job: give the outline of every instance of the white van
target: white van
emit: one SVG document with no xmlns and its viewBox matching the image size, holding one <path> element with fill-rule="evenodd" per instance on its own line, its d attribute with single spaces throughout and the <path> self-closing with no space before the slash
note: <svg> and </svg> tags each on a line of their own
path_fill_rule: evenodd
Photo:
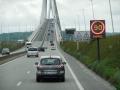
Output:
<svg viewBox="0 0 120 90">
<path fill-rule="evenodd" d="M 25 44 L 26 48 L 32 47 L 32 42 L 26 42 Z"/>
</svg>

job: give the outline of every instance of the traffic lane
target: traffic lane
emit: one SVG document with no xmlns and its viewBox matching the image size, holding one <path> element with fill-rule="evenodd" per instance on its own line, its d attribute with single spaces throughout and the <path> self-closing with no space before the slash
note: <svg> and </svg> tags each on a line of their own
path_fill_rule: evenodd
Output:
<svg viewBox="0 0 120 90">
<path fill-rule="evenodd" d="M 40 58 L 28 58 L 25 56 L 18 58 L 17 59 L 7 63 L 0 66 L 0 89 L 3 90 L 26 90 L 26 88 L 30 89 L 31 90 L 39 90 L 41 87 L 41 90 L 54 90 L 52 89 L 57 90 L 55 89 L 62 90 L 60 89 L 65 90 L 79 90 L 77 86 L 74 81 L 73 77 L 71 76 L 70 72 L 67 67 L 66 70 L 66 82 L 64 83 L 56 82 L 58 83 L 54 82 L 50 82 L 36 83 L 35 79 L 36 73 L 35 75 L 36 69 L 34 65 L 35 62 L 40 60 L 38 59 Z M 40 53 L 40 57 L 42 55 L 46 55 L 46 53 Z"/>
<path fill-rule="evenodd" d="M 20 90 L 22 89 L 24 90 L 24 89 L 26 89 L 26 86 L 29 85 L 29 88 L 31 85 L 29 85 L 29 83 L 35 83 L 35 73 L 31 74 L 32 76 L 30 76 L 31 79 L 28 79 L 28 76 L 26 76 L 24 75 L 24 78 L 22 79 L 21 80 L 19 79 L 20 81 L 17 83 L 22 82 L 22 86 L 24 83 L 25 87 L 24 86 L 22 88 L 20 88 Z M 75 84 L 70 85 L 70 86 L 72 86 L 72 87 L 76 87 Z M 36 88 L 36 90 L 42 87 L 41 86 L 40 87 L 36 88 L 37 86 L 33 87 Z M 68 88 L 66 86 L 69 86 L 69 84 L 68 85 L 65 85 L 65 88 Z M 78 90 L 78 89 L 73 88 L 74 90 Z M 49 90 L 53 90 L 47 87 Z M 58 86 L 61 84 L 58 84 L 58 86 L 56 88 L 58 88 Z M 44 89 L 44 87 L 43 87 L 43 90 L 46 90 L 46 89 Z M 68 89 L 63 89 L 63 90 L 68 90 Z M 50 83 L 50 87 L 52 88 Z M 53 84 L 53 88 L 55 88 Z M 70 74 L 66 75 L 69 76 Z M 46 84 L 45 84 L 45 87 L 46 87 Z M 10 89 L 10 87 L 7 88 Z M 32 71 L 34 72 L 35 70 Z M 70 80 L 71 78 L 68 79 Z M 10 82 L 7 83 L 9 84 Z M 29 58 L 30 60 L 31 58 Z M 23 76 L 20 74 L 21 76 Z M 12 79 L 14 81 L 14 79 Z M 70 90 L 71 87 L 69 89 Z M 7 90 L 6 88 L 5 90 Z M 32 90 L 31 88 L 30 90 Z M 28 83 L 27 80 L 28 80 Z M 60 85 L 63 86 L 63 85 Z M 18 79 L 18 77 L 17 78 Z M 18 65 L 17 66 L 18 66 Z M 22 66 L 23 67 L 23 66 Z M 26 71 L 27 71 L 27 70 Z M 12 76 L 12 75 L 11 76 Z M 14 75 L 13 76 L 14 76 Z M 70 77 L 71 77 L 71 76 Z M 19 78 L 20 78 L 20 77 Z M 26 77 L 26 78 L 25 77 Z M 11 80 L 10 80 L 11 81 Z M 74 82 L 73 82 L 74 83 Z M 37 84 L 36 84 L 37 85 Z M 6 86 L 6 85 L 5 85 Z M 11 86 L 11 85 L 10 85 Z M 4 90 L 4 89 L 3 90 Z"/>
<path fill-rule="evenodd" d="M 32 41 L 32 46 L 35 47 L 40 47 L 42 43 L 42 41 L 34 41 L 33 43 Z"/>
<path fill-rule="evenodd" d="M 63 88 L 62 90 L 69 90 L 67 89 L 72 90 L 79 90 L 77 84 L 76 84 L 74 79 L 68 67 L 67 66 L 65 67 L 66 71 L 66 82 L 64 84 L 66 85 L 64 86 L 65 88 Z M 50 50 L 48 51 L 44 53 L 45 52 L 40 53 L 40 56 L 47 55 L 60 55 L 57 50 Z M 45 90 L 49 89 L 52 90 L 52 88 L 50 89 L 51 88 L 46 88 Z M 57 88 L 53 86 L 54 90 L 56 90 L 55 88 Z M 70 86 L 68 87 L 66 89 L 66 87 L 66 86 Z M 60 89 L 57 90 L 60 90 L 61 90 L 61 87 Z M 81 90 L 83 90 L 82 88 Z M 59 83 L 58 84 L 59 86 Z"/>
<path fill-rule="evenodd" d="M 117 90 L 112 86 L 106 81 L 101 78 L 91 71 L 89 70 L 83 65 L 73 57 L 63 52 L 61 53 L 63 54 L 67 61 L 70 65 L 76 75 L 78 79 L 81 83 L 85 90 Z"/>
<path fill-rule="evenodd" d="M 62 52 L 62 56 L 63 54 L 64 56 L 67 61 L 67 63 L 69 63 L 71 68 L 72 68 L 74 72 L 77 77 L 77 78 L 80 82 L 82 86 L 82 88 L 83 86 L 85 90 L 117 90 L 106 81 L 102 79 L 98 76 L 92 72 L 79 62 L 73 57 L 65 53 L 60 50 L 57 49 L 59 53 L 59 50 L 61 54 Z M 53 51 L 54 54 L 58 53 L 55 51 Z M 92 82 L 94 83 L 91 83 Z"/>
<path fill-rule="evenodd" d="M 30 74 L 26 76 L 26 78 L 22 80 L 22 82 L 21 86 L 18 87 L 17 90 L 79 90 L 72 77 L 68 69 L 66 67 L 66 81 L 64 82 L 57 82 L 56 80 L 50 81 L 46 80 L 48 81 L 42 81 L 44 82 L 37 83 L 35 80 L 36 76 L 35 78 L 35 72 L 33 71 L 32 70 Z"/>
<path fill-rule="evenodd" d="M 32 65 L 34 65 L 35 62 L 38 61 L 38 58 L 26 58 L 26 56 L 23 58 L 20 59 L 20 61 L 22 60 L 24 60 L 24 59 L 28 61 L 30 61 L 29 63 L 29 65 L 27 65 L 25 64 L 25 66 L 23 66 L 24 65 L 23 62 L 25 63 L 24 61 L 22 61 L 22 65 L 20 65 L 20 67 L 25 67 L 23 69 L 20 69 L 20 70 L 17 69 L 14 70 L 14 67 L 19 67 L 18 63 L 20 63 L 21 64 L 21 62 L 17 62 L 17 63 L 15 63 L 17 61 L 15 60 L 15 62 L 14 61 L 12 66 L 14 66 L 14 67 L 11 67 L 11 65 L 10 66 L 8 66 L 6 70 L 5 69 L 2 69 L 2 73 L 3 75 L 2 76 L 4 76 L 5 75 L 5 77 L 0 77 L 0 79 L 2 79 L 2 80 L 0 80 L 0 85 L 2 85 L 0 86 L 1 87 L 1 86 L 4 87 L 4 85 L 5 85 L 6 88 L 8 88 L 10 90 L 10 88 L 14 87 L 15 83 L 17 82 L 19 84 L 21 80 L 23 83 L 22 84 L 24 84 L 24 82 L 27 82 L 27 81 L 30 82 L 31 81 L 31 84 L 33 83 L 35 83 L 35 73 L 33 73 L 33 72 L 35 72 L 35 68 L 32 67 Z M 95 79 L 97 76 L 93 76 L 88 71 L 86 71 L 86 69 L 83 68 L 82 66 L 79 65 L 77 65 L 78 64 L 78 62 L 76 62 L 76 60 L 74 60 L 72 57 L 66 55 L 65 56 L 68 62 L 73 69 L 75 73 L 78 77 L 80 81 L 82 82 L 82 84 L 84 86 L 85 90 L 101 90 L 102 89 L 102 90 L 114 90 L 114 89 L 110 89 L 109 86 L 106 86 L 106 83 L 101 82 L 101 80 L 99 81 L 99 79 L 98 80 L 97 79 Z M 24 80 L 23 77 L 22 77 L 22 79 L 20 79 L 20 76 L 25 76 L 25 71 L 27 71 L 26 73 L 30 70 L 30 67 L 33 74 L 29 74 L 32 75 L 32 77 L 30 76 L 30 78 L 29 78 L 26 76 L 26 78 Z M 50 50 L 52 55 L 53 54 L 53 55 L 58 55 L 57 53 L 59 52 L 56 52 L 56 50 Z M 47 52 L 45 54 L 41 52 L 40 55 L 49 55 L 50 54 L 50 52 Z M 71 79 L 71 75 L 70 78 L 69 77 L 65 77 L 68 78 L 67 80 L 70 80 Z M 28 68 L 26 68 L 26 66 L 30 66 L 28 71 Z M 12 69 L 11 70 L 7 70 L 8 69 L 11 67 Z M 1 76 L 1 68 L 0 68 L 0 76 Z M 26 83 L 26 86 L 29 85 L 29 83 Z M 0 90 L 7 90 L 7 89 L 5 89 L 4 88 Z M 24 75 L 21 75 L 22 72 L 23 71 Z M 82 73 L 86 73 L 87 74 L 87 76 L 85 74 Z M 31 63 L 31 61 L 34 61 Z M 73 61 L 73 62 L 70 62 L 70 61 Z M 77 64 L 75 64 L 75 61 Z M 31 63 L 31 66 L 30 66 L 30 63 Z M 14 65 L 17 65 L 17 66 L 14 66 Z M 79 72 L 79 69 L 80 69 L 80 72 Z M 90 80 L 92 78 L 93 80 Z M 91 83 L 91 82 L 94 82 L 94 83 Z M 24 87 L 22 87 L 22 90 Z M 24 69 L 26 68 L 27 70 Z M 36 59 L 35 61 L 34 59 Z M 76 66 L 75 68 L 74 66 Z M 25 70 L 24 72 L 23 70 Z M 13 71 L 12 73 L 11 71 Z M 20 74 L 19 72 L 21 72 Z M 69 76 L 69 74 L 67 76 Z M 6 75 L 8 75 L 7 77 Z M 72 79 L 71 81 L 73 81 Z M 5 84 L 3 84 L 4 82 Z M 101 83 L 103 84 L 101 85 Z M 107 87 L 105 88 L 105 86 Z M 28 62 L 25 62 L 28 63 Z M 28 79 L 28 80 L 25 80 Z M 40 88 L 40 87 L 37 87 Z M 20 71 L 18 72 L 18 71 Z M 76 72 L 76 71 L 78 71 Z M 15 73 L 15 72 L 17 72 Z M 17 77 L 17 76 L 19 76 Z M 31 80 L 29 81 L 29 80 Z M 12 83 L 11 82 L 12 81 Z M 68 82 L 66 81 L 66 82 Z M 1 83 L 2 82 L 2 84 Z M 98 82 L 100 82 L 98 83 Z M 8 84 L 6 85 L 6 84 Z M 33 88 L 31 87 L 31 88 Z M 43 88 L 45 88 L 43 87 Z M 51 87 L 51 88 L 53 88 Z M 36 90 L 38 90 L 36 89 Z M 17 60 L 18 61 L 18 60 Z M 11 63 L 11 62 L 10 62 Z M 8 63 L 7 64 L 8 64 Z M 15 63 L 15 64 L 14 63 Z M 6 64 L 5 64 L 6 65 Z M 5 66 L 6 67 L 6 66 Z M 79 66 L 79 67 L 78 66 Z M 32 68 L 31 67 L 32 67 Z M 81 67 L 81 68 L 80 67 Z M 79 69 L 78 68 L 79 68 Z M 33 69 L 34 69 L 34 70 Z M 75 69 L 75 70 L 74 70 Z M 5 71 L 4 70 L 5 70 Z M 22 70 L 22 71 L 21 70 Z M 32 70 L 33 70 L 33 71 Z M 68 71 L 68 70 L 67 70 Z M 10 71 L 10 72 L 9 71 Z M 16 74 L 16 75 L 15 75 Z M 20 75 L 20 76 L 19 75 Z M 89 75 L 90 75 L 90 76 Z M 84 77 L 85 76 L 85 77 Z M 30 79 L 31 78 L 31 79 Z M 34 79 L 33 79 L 34 78 Z M 15 80 L 14 80 L 15 79 Z M 96 81 L 97 80 L 97 81 Z M 18 81 L 18 82 L 17 82 Z M 74 84 L 75 85 L 75 84 Z M 31 86 L 31 85 L 30 85 Z M 35 86 L 36 87 L 36 86 Z M 55 87 L 54 88 L 55 88 Z M 70 89 L 69 90 L 70 90 Z"/>
<path fill-rule="evenodd" d="M 22 78 L 23 80 L 27 72 L 33 69 L 33 65 L 35 61 L 37 61 L 38 58 L 29 58 L 29 59 L 25 57 L 27 56 L 24 56 L 19 58 L 18 58 L 12 61 L 2 65 L 0 65 L 0 90 L 16 90 L 14 88 L 16 87 L 19 82 L 21 82 Z"/>
<path fill-rule="evenodd" d="M 66 65 L 66 66 L 68 69 L 70 73 L 71 74 L 74 81 L 77 86 L 78 89 L 80 90 L 84 90 L 84 88 L 80 82 L 80 80 L 79 82 L 76 76 L 70 66 L 68 62 Z M 63 63 L 64 61 L 67 62 L 64 57 L 58 50 L 56 47 L 56 50 L 50 50 L 50 54 L 51 56 L 54 55 L 52 56 L 56 55 L 61 56 Z"/>
</svg>

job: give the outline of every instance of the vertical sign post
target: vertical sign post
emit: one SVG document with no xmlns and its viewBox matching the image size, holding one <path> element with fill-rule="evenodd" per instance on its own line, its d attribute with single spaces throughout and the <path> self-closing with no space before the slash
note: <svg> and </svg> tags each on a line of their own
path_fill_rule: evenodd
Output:
<svg viewBox="0 0 120 90">
<path fill-rule="evenodd" d="M 96 39 L 97 41 L 97 60 L 100 61 L 100 40 L 101 38 L 105 38 L 105 29 L 106 31 L 105 26 L 105 20 L 91 20 L 90 23 L 90 33 L 91 39 Z"/>
</svg>

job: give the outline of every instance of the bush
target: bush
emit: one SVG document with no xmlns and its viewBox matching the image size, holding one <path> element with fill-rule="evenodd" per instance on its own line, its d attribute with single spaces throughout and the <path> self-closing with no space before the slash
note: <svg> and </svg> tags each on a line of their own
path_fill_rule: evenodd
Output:
<svg viewBox="0 0 120 90">
<path fill-rule="evenodd" d="M 24 44 L 18 43 L 14 41 L 9 42 L 3 41 L 2 42 L 0 46 L 1 51 L 3 47 L 4 48 L 9 48 L 11 52 L 20 48 L 24 46 Z"/>
</svg>

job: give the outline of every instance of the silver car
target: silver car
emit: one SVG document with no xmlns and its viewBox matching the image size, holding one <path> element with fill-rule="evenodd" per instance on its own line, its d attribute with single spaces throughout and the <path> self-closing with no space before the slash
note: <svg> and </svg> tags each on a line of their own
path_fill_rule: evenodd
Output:
<svg viewBox="0 0 120 90">
<path fill-rule="evenodd" d="M 65 67 L 64 66 L 66 63 L 62 61 L 63 60 L 59 57 L 61 56 L 41 56 L 41 57 L 40 61 L 35 63 L 36 67 L 37 67 L 36 76 L 36 81 L 39 82 L 44 79 L 47 78 L 52 78 L 53 80 L 57 78 L 57 80 L 64 82 L 65 80 Z"/>
<path fill-rule="evenodd" d="M 3 48 L 2 51 L 2 55 L 9 54 L 10 54 L 10 52 L 9 48 Z"/>
<path fill-rule="evenodd" d="M 29 49 L 28 47 L 27 53 L 27 57 L 34 56 L 38 57 L 39 55 L 38 48 L 34 47 L 30 47 Z"/>
</svg>

